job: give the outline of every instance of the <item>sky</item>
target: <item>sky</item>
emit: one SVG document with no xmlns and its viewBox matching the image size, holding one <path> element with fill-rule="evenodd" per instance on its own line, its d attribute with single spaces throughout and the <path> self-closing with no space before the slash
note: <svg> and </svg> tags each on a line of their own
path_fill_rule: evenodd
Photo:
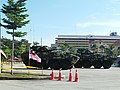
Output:
<svg viewBox="0 0 120 90">
<path fill-rule="evenodd" d="M 120 35 L 120 0 L 28 0 L 26 3 L 26 7 L 28 10 L 29 17 L 30 23 L 19 30 L 22 30 L 28 32 L 27 36 L 20 38 L 21 39 L 26 39 L 30 41 L 28 42 L 38 41 L 40 44 L 42 39 L 42 45 L 45 45 L 50 46 L 50 45 L 55 43 L 55 38 L 57 38 L 59 34 L 60 35 L 108 35 L 106 36 L 110 35 L 111 32 L 117 32 L 118 35 Z M 12 37 L 6 34 L 6 31 L 3 27 L 2 30 L 2 36 L 5 37 Z M 1 4 L 6 3 L 7 0 L 0 0 L 0 5 L 2 6 Z M 4 16 L 5 15 L 2 15 L 2 19 Z"/>
</svg>

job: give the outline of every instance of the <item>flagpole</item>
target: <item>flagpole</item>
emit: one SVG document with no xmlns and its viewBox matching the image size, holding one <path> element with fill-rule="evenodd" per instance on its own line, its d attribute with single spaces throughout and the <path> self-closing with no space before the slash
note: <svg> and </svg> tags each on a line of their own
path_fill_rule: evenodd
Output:
<svg viewBox="0 0 120 90">
<path fill-rule="evenodd" d="M 30 64 L 30 56 L 29 58 L 30 54 L 30 45 L 29 47 L 28 58 L 29 59 L 28 62 L 28 67 L 27 68 L 29 68 Z M 30 74 L 30 70 L 28 69 L 28 74 Z"/>
<path fill-rule="evenodd" d="M 1 8 L 0 10 L 0 51 L 1 49 Z M 0 74 L 2 71 L 2 67 L 1 62 L 2 64 L 1 56 L 1 52 L 0 54 Z"/>
<path fill-rule="evenodd" d="M 29 40 L 30 38 L 29 43 L 30 41 L 31 39 L 32 41 L 31 34 L 31 30 L 32 32 L 31 25 L 30 23 L 30 29 Z M 29 56 L 31 51 L 30 48 L 30 44 L 29 46 Z M 28 66 L 30 66 L 30 59 L 29 57 Z"/>
<path fill-rule="evenodd" d="M 30 57 L 29 57 L 28 66 L 30 66 Z M 29 55 L 28 56 L 30 56 L 30 45 L 29 48 Z"/>
<path fill-rule="evenodd" d="M 30 56 L 29 58 L 30 54 L 30 45 L 29 43 L 29 47 L 28 50 L 29 48 L 28 53 L 28 64 L 27 69 L 28 67 L 29 69 L 30 63 Z M 31 30 L 32 32 L 31 27 L 31 23 L 30 26 L 30 31 L 29 36 L 28 36 L 30 40 L 29 41 L 31 44 L 30 39 L 31 41 Z M 30 70 L 28 69 L 28 75 L 29 73 L 30 75 Z"/>
<path fill-rule="evenodd" d="M 42 36 L 41 38 L 41 47 L 42 45 Z"/>
<path fill-rule="evenodd" d="M 1 24 L 0 26 L 0 50 L 1 48 Z M 0 25 L 1 23 L 1 8 L 0 10 Z"/>
</svg>

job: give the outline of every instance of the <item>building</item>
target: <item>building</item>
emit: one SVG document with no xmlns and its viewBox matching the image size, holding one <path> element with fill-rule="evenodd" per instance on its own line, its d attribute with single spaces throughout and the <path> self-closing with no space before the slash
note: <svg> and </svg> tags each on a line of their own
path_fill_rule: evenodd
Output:
<svg viewBox="0 0 120 90">
<path fill-rule="evenodd" d="M 114 35 L 113 31 L 110 35 L 111 36 L 104 36 L 90 35 L 58 35 L 58 37 L 56 39 L 56 45 L 58 45 L 66 43 L 70 45 L 71 46 L 73 46 L 77 48 L 90 48 L 90 46 L 94 44 L 99 45 L 101 44 L 108 45 L 120 46 L 120 36 L 119 36 L 115 33 Z"/>
</svg>

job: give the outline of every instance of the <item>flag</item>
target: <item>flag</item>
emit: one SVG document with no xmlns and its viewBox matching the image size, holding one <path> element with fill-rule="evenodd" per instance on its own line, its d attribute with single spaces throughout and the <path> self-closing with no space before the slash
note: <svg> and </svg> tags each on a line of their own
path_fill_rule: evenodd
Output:
<svg viewBox="0 0 120 90">
<path fill-rule="evenodd" d="M 41 62 L 41 58 L 36 54 L 34 52 L 30 52 L 29 55 L 29 59 L 32 59 L 38 61 L 36 62 Z"/>
</svg>

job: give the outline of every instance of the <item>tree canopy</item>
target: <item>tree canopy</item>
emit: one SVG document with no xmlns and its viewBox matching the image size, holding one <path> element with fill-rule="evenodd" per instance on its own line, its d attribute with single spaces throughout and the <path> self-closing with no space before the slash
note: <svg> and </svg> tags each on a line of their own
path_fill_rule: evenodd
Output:
<svg viewBox="0 0 120 90">
<path fill-rule="evenodd" d="M 28 40 L 24 39 L 19 40 L 21 41 L 15 40 L 15 54 L 14 52 L 15 57 L 21 57 L 21 54 L 27 50 L 29 49 L 30 43 L 28 43 Z M 2 38 L 1 40 L 2 44 L 2 49 L 5 53 L 8 58 L 11 58 L 12 44 L 12 40 L 6 38 Z"/>
<path fill-rule="evenodd" d="M 24 13 L 27 12 L 27 8 L 26 10 L 25 5 L 27 3 L 24 3 L 28 0 L 16 0 L 18 1 L 14 0 L 8 0 L 7 4 L 3 4 L 1 11 L 4 15 L 5 13 L 6 18 L 3 18 L 2 20 L 4 24 L 1 24 L 3 27 L 10 30 L 10 29 L 17 30 L 17 28 L 22 28 L 22 26 L 24 26 L 29 23 L 29 20 L 26 20 L 29 15 Z M 27 34 L 26 32 L 15 32 L 14 35 L 16 37 L 21 37 Z M 7 33 L 13 35 L 13 32 L 7 31 Z"/>
</svg>

